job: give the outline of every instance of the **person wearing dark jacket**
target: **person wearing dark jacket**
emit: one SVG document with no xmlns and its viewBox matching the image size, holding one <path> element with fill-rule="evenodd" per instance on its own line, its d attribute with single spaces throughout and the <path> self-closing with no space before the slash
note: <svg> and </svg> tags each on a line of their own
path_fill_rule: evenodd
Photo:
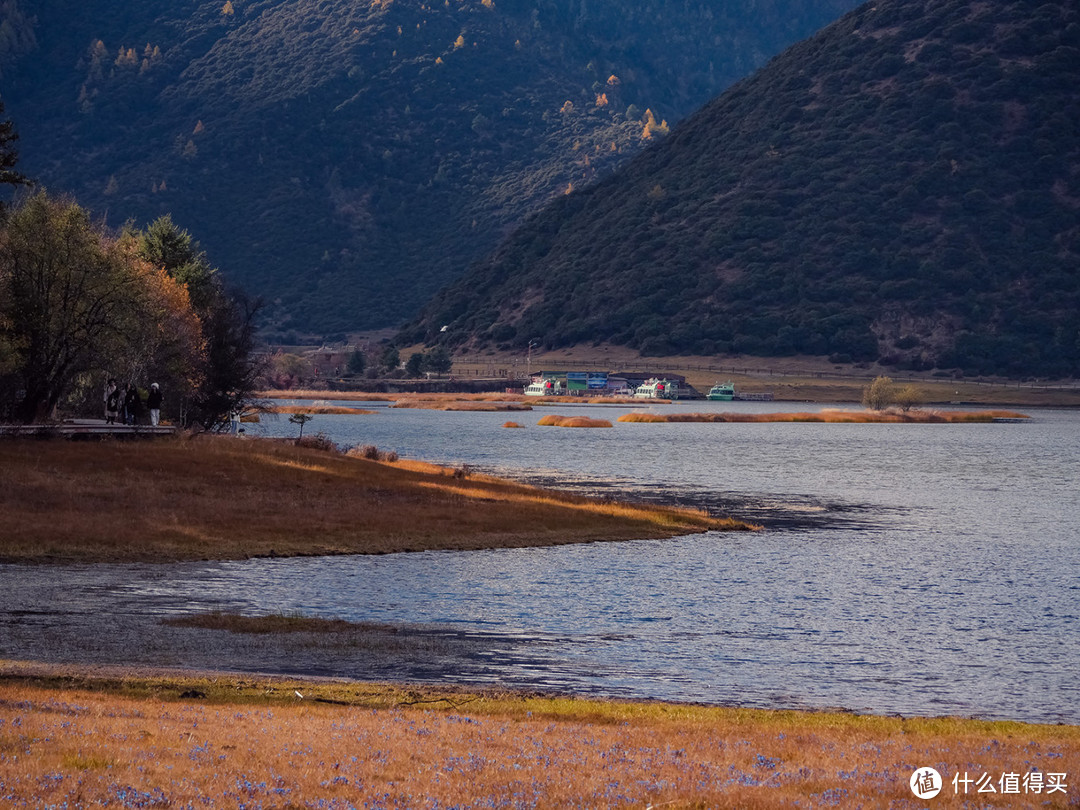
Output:
<svg viewBox="0 0 1080 810">
<path fill-rule="evenodd" d="M 141 398 L 135 385 L 128 383 L 124 399 L 124 406 L 125 424 L 132 425 L 136 424 L 138 413 L 141 408 Z"/>
<path fill-rule="evenodd" d="M 121 393 L 118 385 L 115 379 L 109 378 L 104 394 L 105 410 L 105 418 L 107 424 L 114 424 L 121 406 L 120 397 Z"/>
<path fill-rule="evenodd" d="M 159 386 L 156 382 L 152 383 L 147 397 L 146 404 L 149 413 L 151 426 L 159 426 L 160 413 L 160 409 L 162 401 L 162 394 Z"/>
</svg>

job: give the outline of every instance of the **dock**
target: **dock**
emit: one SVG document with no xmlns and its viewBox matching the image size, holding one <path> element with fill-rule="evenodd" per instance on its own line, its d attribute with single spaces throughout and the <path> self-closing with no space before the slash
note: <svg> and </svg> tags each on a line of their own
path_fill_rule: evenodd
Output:
<svg viewBox="0 0 1080 810">
<path fill-rule="evenodd" d="M 774 396 L 772 392 L 750 393 L 744 393 L 736 392 L 734 396 L 734 400 L 739 401 L 773 401 Z"/>
<path fill-rule="evenodd" d="M 148 438 L 174 435 L 178 429 L 173 425 L 126 425 L 114 423 L 107 423 L 102 419 L 75 419 L 57 423 L 22 425 L 24 424 L 0 424 L 0 437 L 54 437 L 72 439 L 102 439 L 106 438 L 129 439 Z"/>
</svg>

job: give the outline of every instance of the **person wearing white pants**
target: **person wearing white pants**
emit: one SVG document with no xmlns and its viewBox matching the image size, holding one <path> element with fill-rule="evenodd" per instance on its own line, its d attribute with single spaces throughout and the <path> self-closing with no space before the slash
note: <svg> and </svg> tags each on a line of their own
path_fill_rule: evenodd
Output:
<svg viewBox="0 0 1080 810">
<path fill-rule="evenodd" d="M 158 383 L 152 383 L 147 398 L 147 405 L 149 412 L 151 425 L 155 427 L 159 425 L 160 413 L 160 408 L 162 400 L 162 396 Z"/>
</svg>

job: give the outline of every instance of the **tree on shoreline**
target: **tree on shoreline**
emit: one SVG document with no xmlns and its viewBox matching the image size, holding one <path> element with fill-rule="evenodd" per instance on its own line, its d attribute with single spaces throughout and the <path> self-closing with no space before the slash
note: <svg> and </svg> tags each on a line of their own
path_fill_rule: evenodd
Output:
<svg viewBox="0 0 1080 810">
<path fill-rule="evenodd" d="M 295 424 L 299 426 L 299 434 L 298 441 L 302 440 L 304 426 L 314 418 L 311 414 L 303 412 L 298 412 L 291 415 L 289 419 L 290 423 Z"/>
<path fill-rule="evenodd" d="M 899 388 L 889 376 L 879 376 L 863 389 L 862 403 L 865 407 L 875 410 L 883 410 L 892 406 L 897 406 L 905 412 L 923 403 L 923 394 L 915 385 L 907 385 Z"/>
<path fill-rule="evenodd" d="M 262 369 L 254 354 L 256 339 L 255 319 L 262 303 L 249 299 L 241 293 L 228 291 L 204 253 L 188 232 L 180 228 L 167 215 L 157 219 L 143 232 L 138 234 L 141 255 L 185 287 L 200 321 L 205 350 L 199 385 L 195 387 L 187 407 L 187 420 L 207 430 L 225 430 L 229 425 L 229 414 L 245 408 L 252 398 Z"/>
<path fill-rule="evenodd" d="M 130 236 L 112 237 L 71 199 L 52 199 L 43 191 L 31 196 L 9 214 L 0 233 L 0 354 L 8 368 L 0 392 L 1 404 L 21 423 L 41 422 L 52 418 L 59 403 L 75 388 L 79 380 L 109 368 L 133 381 L 138 372 L 153 368 L 169 374 L 177 390 L 196 383 L 202 345 L 198 319 L 192 310 L 186 288 L 139 257 Z"/>
</svg>

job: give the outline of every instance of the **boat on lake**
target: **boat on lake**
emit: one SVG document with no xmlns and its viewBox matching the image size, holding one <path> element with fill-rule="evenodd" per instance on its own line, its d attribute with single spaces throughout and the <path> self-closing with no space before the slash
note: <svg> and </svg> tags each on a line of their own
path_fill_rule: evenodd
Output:
<svg viewBox="0 0 1080 810">
<path fill-rule="evenodd" d="M 562 395 L 564 391 L 561 380 L 546 378 L 542 378 L 534 381 L 524 388 L 523 395 L 530 396 L 549 396 Z"/>
<path fill-rule="evenodd" d="M 652 378 L 636 388 L 633 398 L 650 399 L 677 399 L 678 395 L 678 383 L 662 379 Z"/>
<path fill-rule="evenodd" d="M 710 390 L 707 396 L 707 400 L 718 401 L 732 401 L 735 397 L 735 393 L 734 384 L 730 381 L 722 383 L 716 383 Z"/>
</svg>

